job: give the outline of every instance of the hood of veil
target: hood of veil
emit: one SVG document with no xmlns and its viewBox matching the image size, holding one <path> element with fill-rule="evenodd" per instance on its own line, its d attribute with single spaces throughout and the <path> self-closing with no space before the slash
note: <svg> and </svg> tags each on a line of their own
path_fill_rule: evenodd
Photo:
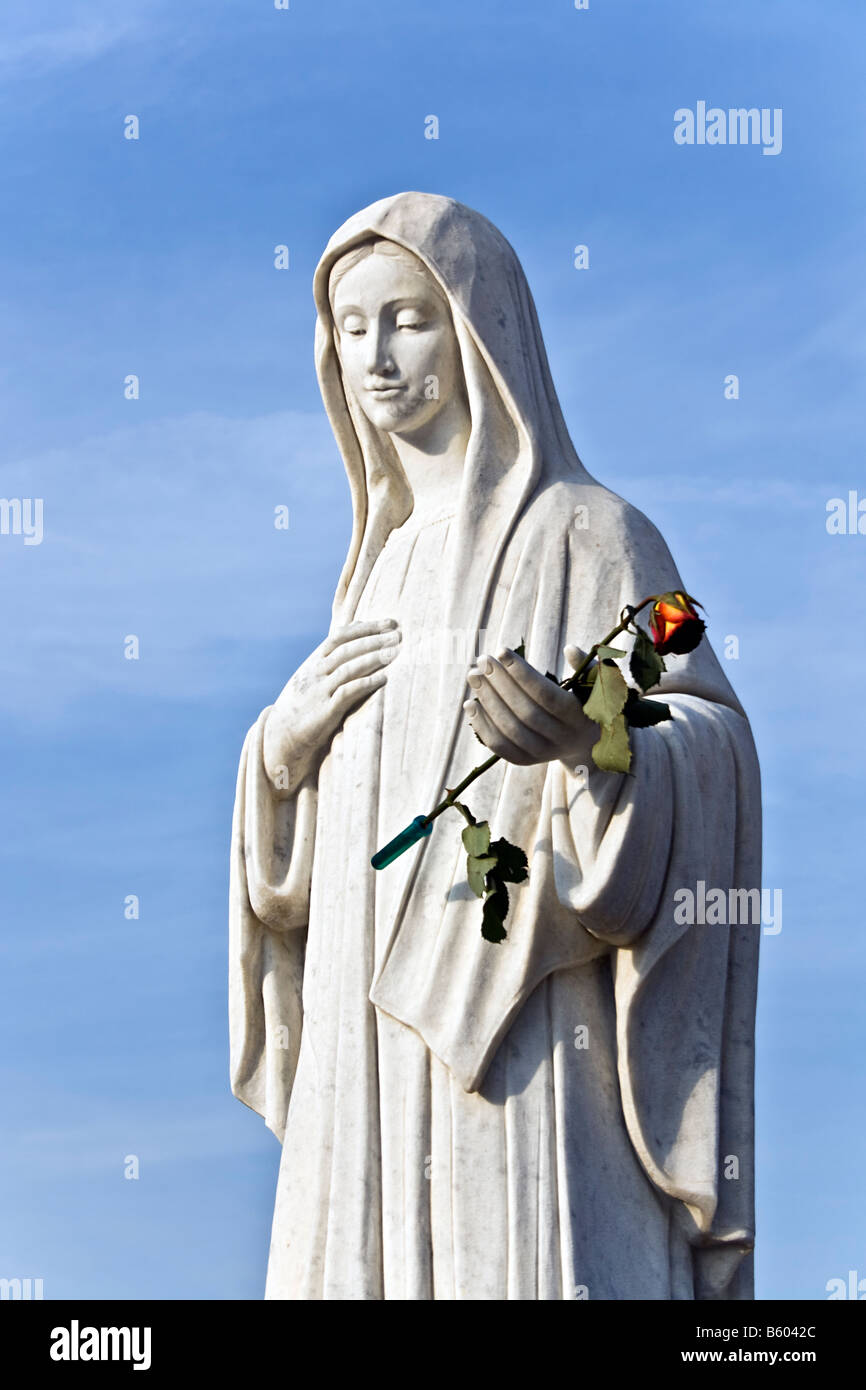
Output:
<svg viewBox="0 0 866 1390">
<path fill-rule="evenodd" d="M 412 492 L 389 436 L 371 424 L 344 389 L 328 295 L 329 276 L 336 259 L 370 237 L 383 237 L 409 250 L 426 265 L 449 303 L 458 340 L 471 415 L 471 432 L 456 510 L 457 536 L 452 551 L 452 579 L 460 582 L 447 584 L 448 624 L 466 630 L 485 595 L 467 583 L 467 565 L 475 577 L 488 574 L 520 511 L 540 482 L 562 477 L 589 480 L 570 440 L 553 385 L 533 299 L 517 254 L 495 226 L 479 213 L 448 197 L 409 191 L 383 199 L 353 215 L 333 234 L 315 272 L 313 291 L 317 310 L 316 363 L 321 393 L 348 475 L 353 507 L 353 534 L 336 592 L 333 611 L 335 622 L 349 622 L 376 558 L 390 531 L 412 514 Z"/>
</svg>

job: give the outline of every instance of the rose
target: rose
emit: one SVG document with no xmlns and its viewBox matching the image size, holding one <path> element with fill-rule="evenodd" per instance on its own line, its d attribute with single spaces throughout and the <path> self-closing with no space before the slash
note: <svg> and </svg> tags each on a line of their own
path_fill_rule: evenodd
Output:
<svg viewBox="0 0 866 1390">
<path fill-rule="evenodd" d="M 698 602 L 682 591 L 670 591 L 657 598 L 652 607 L 649 624 L 655 650 L 659 656 L 668 653 L 681 654 L 689 653 L 697 647 L 705 630 L 705 624 L 696 612 Z"/>
</svg>

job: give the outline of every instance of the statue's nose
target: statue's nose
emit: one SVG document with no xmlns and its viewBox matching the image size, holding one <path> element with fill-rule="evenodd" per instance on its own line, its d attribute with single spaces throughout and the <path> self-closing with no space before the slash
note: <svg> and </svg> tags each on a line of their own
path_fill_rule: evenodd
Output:
<svg viewBox="0 0 866 1390">
<path fill-rule="evenodd" d="M 385 325 L 377 323 L 371 324 L 366 335 L 365 345 L 367 349 L 365 367 L 369 377 L 373 377 L 392 374 L 396 368 L 390 351 L 389 337 Z"/>
</svg>

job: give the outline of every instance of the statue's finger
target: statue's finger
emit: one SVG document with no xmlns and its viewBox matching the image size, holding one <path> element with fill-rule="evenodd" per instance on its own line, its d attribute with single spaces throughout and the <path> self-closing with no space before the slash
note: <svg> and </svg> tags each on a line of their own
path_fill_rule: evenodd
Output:
<svg viewBox="0 0 866 1390">
<path fill-rule="evenodd" d="M 358 638 L 369 637 L 399 628 L 396 620 L 389 618 L 385 619 L 356 620 L 330 634 L 321 647 L 319 654 L 323 657 L 327 656 L 342 644 Z"/>
<path fill-rule="evenodd" d="M 323 674 L 328 675 L 368 653 L 385 652 L 393 654 L 394 649 L 401 645 L 402 635 L 398 627 L 393 629 L 379 630 L 371 634 L 357 635 L 341 643 L 327 654 L 323 654 L 321 666 Z M 341 674 L 340 679 L 348 678 Z"/>
<path fill-rule="evenodd" d="M 520 765 L 528 765 L 533 759 L 524 751 L 507 739 L 489 718 L 479 702 L 474 698 L 464 702 L 463 707 L 473 731 L 490 751 L 511 762 Z"/>
<path fill-rule="evenodd" d="M 572 668 L 572 670 L 576 670 L 585 659 L 587 654 L 578 646 L 572 644 L 568 644 L 563 648 L 563 653 L 567 662 Z"/>
<path fill-rule="evenodd" d="M 326 688 L 329 696 L 336 696 L 343 687 L 360 677 L 379 673 L 397 654 L 395 647 L 385 648 L 379 647 L 337 666 L 327 679 Z"/>
<path fill-rule="evenodd" d="M 517 686 L 552 717 L 560 721 L 567 721 L 571 712 L 574 697 L 568 692 L 561 690 L 558 684 L 537 670 L 510 649 L 504 648 L 497 653 L 496 660 Z M 482 657 L 477 664 L 480 669 Z"/>
</svg>

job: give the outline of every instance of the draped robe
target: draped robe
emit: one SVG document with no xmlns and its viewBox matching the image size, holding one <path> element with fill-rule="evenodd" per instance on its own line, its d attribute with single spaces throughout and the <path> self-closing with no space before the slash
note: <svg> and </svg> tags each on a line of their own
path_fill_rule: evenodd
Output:
<svg viewBox="0 0 866 1390">
<path fill-rule="evenodd" d="M 270 1299 L 673 1299 L 753 1297 L 753 1048 L 758 926 L 682 924 L 674 895 L 681 888 L 754 888 L 760 884 L 760 787 L 750 727 L 708 644 L 669 662 L 660 692 L 671 706 L 671 721 L 632 733 L 634 760 L 630 775 L 578 770 L 558 761 L 526 767 L 500 761 L 466 792 L 474 815 L 527 851 L 529 879 L 511 888 L 506 941 L 495 946 L 480 937 L 480 903 L 467 886 L 458 812 L 441 816 L 428 839 L 377 874 L 369 856 L 487 755 L 459 711 L 473 655 L 526 641 L 526 660 L 563 678 L 565 642 L 587 648 L 611 626 L 624 605 L 682 584 L 662 537 L 645 517 L 587 475 L 566 438 L 520 263 L 488 222 L 449 200 L 408 193 L 357 214 L 332 240 L 317 274 L 319 375 L 355 499 L 355 532 L 334 605 L 334 626 L 361 617 L 397 618 L 404 640 L 381 688 L 352 711 L 305 782 L 288 798 L 273 789 L 261 761 L 265 709 L 242 749 L 233 826 L 230 932 L 231 1088 L 283 1141 L 266 1290 Z M 334 257 L 372 229 L 411 247 L 440 279 L 452 303 L 474 420 L 463 487 L 444 516 L 416 523 L 395 461 L 341 392 L 327 323 L 326 278 Z M 498 344 L 483 298 L 493 283 L 502 336 Z"/>
</svg>

